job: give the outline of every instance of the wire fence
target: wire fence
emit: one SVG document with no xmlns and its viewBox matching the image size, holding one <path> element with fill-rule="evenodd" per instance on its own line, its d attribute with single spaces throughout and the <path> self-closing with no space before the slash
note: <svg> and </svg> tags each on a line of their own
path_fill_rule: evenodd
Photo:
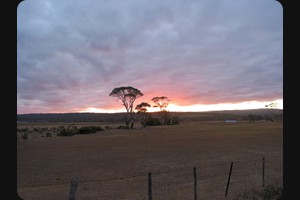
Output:
<svg viewBox="0 0 300 200">
<path fill-rule="evenodd" d="M 196 165 L 190 168 L 174 169 L 163 169 L 141 174 L 130 175 L 122 177 L 105 178 L 97 177 L 88 180 L 82 179 L 78 176 L 70 177 L 71 182 L 66 182 L 58 184 L 36 184 L 18 188 L 18 192 L 21 198 L 35 200 L 35 199 L 44 200 L 62 199 L 77 200 L 144 200 L 165 200 L 188 199 L 192 200 L 211 199 L 233 199 L 238 195 L 246 191 L 258 189 L 270 184 L 282 184 L 282 158 L 267 158 L 263 157 L 259 159 L 245 160 L 234 160 L 227 163 L 203 164 Z M 33 191 L 35 195 L 32 196 Z"/>
</svg>

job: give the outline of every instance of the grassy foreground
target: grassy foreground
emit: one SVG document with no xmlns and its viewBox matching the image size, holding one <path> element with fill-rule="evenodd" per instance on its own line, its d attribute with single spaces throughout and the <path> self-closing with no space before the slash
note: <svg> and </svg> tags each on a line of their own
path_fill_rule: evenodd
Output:
<svg viewBox="0 0 300 200">
<path fill-rule="evenodd" d="M 79 183 L 76 195 L 79 200 L 102 199 L 147 199 L 147 173 L 152 172 L 153 192 L 153 199 L 193 199 L 193 176 L 192 171 L 193 167 L 197 167 L 198 188 L 197 192 L 200 199 L 249 199 L 252 190 L 255 197 L 255 191 L 261 191 L 262 156 L 266 158 L 265 175 L 265 186 L 274 185 L 282 186 L 282 176 L 283 130 L 282 123 L 272 122 L 249 122 L 227 123 L 210 121 L 212 122 L 185 122 L 173 126 L 137 127 L 132 130 L 115 129 L 120 124 L 82 123 L 72 124 L 79 128 L 83 126 L 101 126 L 104 130 L 91 134 L 75 135 L 68 137 L 61 137 L 53 135 L 50 137 L 29 131 L 28 139 L 24 140 L 20 137 L 17 141 L 17 192 L 23 199 L 42 200 L 67 199 L 69 194 L 70 180 L 75 175 L 79 177 Z M 39 129 L 63 126 L 61 124 L 20 124 L 17 128 Z M 227 198 L 224 197 L 230 164 L 232 161 L 234 164 Z M 264 197 L 256 195 L 255 199 L 264 199 Z M 109 125 L 112 129 L 104 129 Z"/>
</svg>

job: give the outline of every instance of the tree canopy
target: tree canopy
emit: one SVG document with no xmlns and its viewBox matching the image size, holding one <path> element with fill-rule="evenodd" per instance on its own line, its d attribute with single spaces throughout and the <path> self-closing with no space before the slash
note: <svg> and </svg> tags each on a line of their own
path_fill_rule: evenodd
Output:
<svg viewBox="0 0 300 200">
<path fill-rule="evenodd" d="M 140 112 L 144 113 L 147 112 L 147 107 L 151 107 L 151 105 L 145 102 L 141 102 L 143 103 L 138 104 L 135 109 L 139 112 L 142 113 Z"/>
<path fill-rule="evenodd" d="M 142 94 L 141 91 L 135 88 L 130 86 L 125 87 L 121 86 L 123 87 L 118 87 L 113 89 L 109 96 L 116 97 L 121 100 L 123 104 L 126 109 L 127 112 L 132 112 L 133 108 L 133 104 L 135 100 L 139 97 L 143 96 L 143 92 Z"/>
<path fill-rule="evenodd" d="M 156 104 L 152 107 L 159 107 L 161 111 L 165 111 L 168 105 L 171 100 L 164 96 L 160 96 L 162 97 L 155 97 L 150 100 L 152 101 Z"/>
<path fill-rule="evenodd" d="M 131 121 L 131 128 L 133 128 L 133 115 L 132 117 L 133 105 L 134 103 L 137 98 L 143 96 L 143 92 L 142 94 L 141 91 L 133 87 L 129 86 L 126 87 L 122 86 L 123 87 L 118 87 L 113 89 L 109 96 L 116 97 L 117 99 L 122 101 L 122 103 L 126 109 L 127 113 L 128 113 L 126 121 L 126 128 L 129 128 L 129 124 Z"/>
</svg>

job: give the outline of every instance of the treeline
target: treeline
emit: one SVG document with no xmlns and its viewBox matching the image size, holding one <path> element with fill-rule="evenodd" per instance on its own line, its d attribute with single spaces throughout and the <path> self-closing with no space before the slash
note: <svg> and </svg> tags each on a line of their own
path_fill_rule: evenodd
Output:
<svg viewBox="0 0 300 200">
<path fill-rule="evenodd" d="M 33 123 L 54 122 L 124 122 L 124 118 L 125 120 L 127 116 L 127 113 L 123 112 L 125 113 L 54 113 L 32 114 L 18 114 L 17 117 L 17 123 Z M 145 114 L 149 117 L 146 118 L 150 120 L 154 120 L 160 118 L 161 118 L 161 113 L 157 112 L 153 112 L 155 113 L 147 113 Z M 142 121 L 141 117 L 142 113 L 132 113 L 134 121 Z M 167 120 L 171 120 L 167 117 L 163 117 Z M 172 112 L 167 112 L 171 114 L 176 115 Z M 176 116 L 176 120 L 178 120 L 177 114 Z"/>
<path fill-rule="evenodd" d="M 249 113 L 248 115 L 243 117 L 244 120 L 253 121 L 283 121 L 283 113 L 273 114 L 265 114 L 263 115 L 259 114 L 255 114 Z"/>
<path fill-rule="evenodd" d="M 167 112 L 177 121 L 221 121 L 230 119 L 240 121 L 263 121 L 261 120 L 270 121 L 283 121 L 283 112 L 265 112 L 261 112 L 261 115 L 258 111 L 254 112 L 250 111 L 236 112 L 238 114 L 233 114 L 233 111 L 229 111 L 199 112 Z M 17 123 L 32 123 L 55 122 L 112 122 L 122 123 L 127 116 L 127 113 L 122 113 L 56 113 L 34 114 L 17 114 Z M 152 117 L 148 120 L 152 120 L 151 122 L 155 123 L 155 119 L 151 118 L 161 119 L 161 112 L 155 112 L 153 113 L 148 113 Z M 139 113 L 133 113 L 135 121 L 136 122 L 142 121 Z"/>
<path fill-rule="evenodd" d="M 125 117 L 126 117 L 126 113 L 45 113 L 43 114 L 18 114 L 17 117 L 17 122 L 20 123 L 24 123 L 29 122 L 27 123 L 40 122 L 123 122 Z"/>
<path fill-rule="evenodd" d="M 127 113 L 122 113 L 55 113 L 33 114 L 17 114 L 17 123 L 32 123 L 55 122 L 112 122 L 124 122 L 127 116 Z M 205 114 L 201 113 L 183 112 L 167 112 L 175 117 L 177 121 L 203 121 L 224 120 L 229 118 L 232 119 L 241 120 L 242 116 L 231 114 L 223 114 L 217 113 L 215 114 L 211 113 Z M 147 120 L 152 121 L 149 123 L 155 123 L 156 119 L 161 119 L 161 112 L 155 112 L 153 113 L 147 113 Z M 140 113 L 132 113 L 135 121 L 141 121 Z"/>
</svg>

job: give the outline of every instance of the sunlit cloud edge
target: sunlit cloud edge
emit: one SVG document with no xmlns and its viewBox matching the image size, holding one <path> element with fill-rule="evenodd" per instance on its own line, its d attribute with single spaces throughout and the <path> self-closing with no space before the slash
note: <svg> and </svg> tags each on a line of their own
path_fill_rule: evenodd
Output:
<svg viewBox="0 0 300 200">
<path fill-rule="evenodd" d="M 278 100 L 270 101 L 249 101 L 238 103 L 227 103 L 213 104 L 207 105 L 201 104 L 197 104 L 186 106 L 182 106 L 170 103 L 168 107 L 167 106 L 167 111 L 176 112 L 199 112 L 212 111 L 233 110 L 238 110 L 257 109 L 261 109 L 266 108 L 265 106 L 270 104 L 271 103 L 275 103 L 276 105 L 275 109 L 283 109 L 283 99 L 276 99 Z M 89 112 L 90 113 L 116 113 L 125 112 L 125 109 L 121 107 L 120 108 L 112 109 L 103 109 L 95 107 L 88 107 L 78 111 L 78 112 L 83 113 Z M 148 112 L 155 112 L 159 111 L 159 108 L 155 108 L 151 107 L 152 108 L 148 108 Z"/>
</svg>

